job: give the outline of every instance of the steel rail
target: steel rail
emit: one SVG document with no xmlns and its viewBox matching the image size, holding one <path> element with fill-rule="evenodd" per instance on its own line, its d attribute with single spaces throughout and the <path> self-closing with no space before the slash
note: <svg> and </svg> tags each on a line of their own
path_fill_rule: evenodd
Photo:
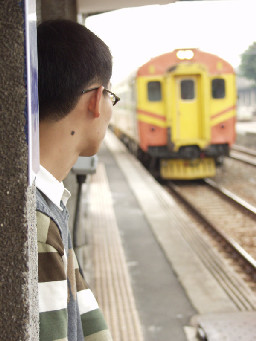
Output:
<svg viewBox="0 0 256 341">
<path fill-rule="evenodd" d="M 247 164 L 254 166 L 256 166 L 256 151 L 242 146 L 234 145 L 231 150 L 230 153 L 229 157 L 231 158 Z"/>
<path fill-rule="evenodd" d="M 256 207 L 250 204 L 243 199 L 238 196 L 225 188 L 220 186 L 210 178 L 207 178 L 203 180 L 206 183 L 210 186 L 216 190 L 224 196 L 229 198 L 229 200 L 235 203 L 239 206 L 241 207 L 241 206 L 251 214 L 253 214 L 256 218 Z"/>
<path fill-rule="evenodd" d="M 209 232 L 215 235 L 221 242 L 225 244 L 227 249 L 229 249 L 231 254 L 232 254 L 233 258 L 239 258 L 240 262 L 244 264 L 244 268 L 249 276 L 250 276 L 254 282 L 256 278 L 256 262 L 236 241 L 231 238 L 225 233 L 222 231 L 205 217 L 203 213 L 199 212 L 197 208 L 182 195 L 174 184 L 168 182 L 168 185 L 171 189 L 189 210 L 191 210 L 205 225 Z M 211 186 L 208 178 L 206 184 Z M 218 186 L 215 186 L 213 189 L 218 190 Z M 239 205 L 239 203 L 234 201 L 235 205 Z M 243 206 L 242 210 L 248 209 Z M 256 213 L 250 211 L 250 214 L 254 214 Z M 225 195 L 223 190 L 222 195 Z M 231 201 L 230 197 L 227 198 Z"/>
<path fill-rule="evenodd" d="M 251 149 L 243 146 L 237 145 L 233 145 L 231 149 L 232 150 L 244 153 L 245 154 L 251 155 L 252 156 L 256 156 L 256 150 Z"/>
</svg>

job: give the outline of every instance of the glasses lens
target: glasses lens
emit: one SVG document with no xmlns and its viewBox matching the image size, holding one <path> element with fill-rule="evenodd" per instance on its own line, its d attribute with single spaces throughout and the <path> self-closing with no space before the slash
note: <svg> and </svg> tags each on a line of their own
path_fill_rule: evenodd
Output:
<svg viewBox="0 0 256 341">
<path fill-rule="evenodd" d="M 105 89 L 103 90 L 106 91 L 108 94 L 111 100 L 113 107 L 119 100 L 119 98 L 113 93 L 109 90 Z"/>
<path fill-rule="evenodd" d="M 115 104 L 115 97 L 111 92 L 109 95 L 113 105 Z"/>
</svg>

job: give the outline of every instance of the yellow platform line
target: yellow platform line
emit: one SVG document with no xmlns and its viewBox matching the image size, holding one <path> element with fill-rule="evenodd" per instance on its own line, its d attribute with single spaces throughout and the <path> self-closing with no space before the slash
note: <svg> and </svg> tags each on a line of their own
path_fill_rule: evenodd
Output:
<svg viewBox="0 0 256 341">
<path fill-rule="evenodd" d="M 90 217 L 90 222 L 92 234 L 93 254 L 94 260 L 93 265 L 95 277 L 94 279 L 95 287 L 94 293 L 103 311 L 113 337 L 113 341 L 144 341 L 141 325 L 136 307 L 131 285 L 128 270 L 124 253 L 113 208 L 111 193 L 109 187 L 104 165 L 99 163 L 97 169 L 97 173 L 91 177 L 90 190 L 90 199 L 88 216 Z"/>
</svg>

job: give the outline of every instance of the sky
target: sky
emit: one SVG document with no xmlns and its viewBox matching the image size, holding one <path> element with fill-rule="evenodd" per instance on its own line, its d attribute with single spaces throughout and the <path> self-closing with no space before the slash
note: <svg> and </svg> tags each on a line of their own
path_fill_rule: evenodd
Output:
<svg viewBox="0 0 256 341">
<path fill-rule="evenodd" d="M 177 48 L 198 48 L 203 51 L 215 54 L 226 60 L 235 68 L 239 67 L 241 55 L 256 39 L 256 0 L 217 0 L 215 1 L 185 1 L 173 3 L 166 5 L 156 5 L 133 8 L 127 8 L 89 17 L 86 21 L 86 26 L 100 37 L 109 47 L 113 56 L 113 67 L 112 84 L 114 85 L 122 81 L 132 72 L 152 58 L 163 53 L 170 52 Z"/>
</svg>

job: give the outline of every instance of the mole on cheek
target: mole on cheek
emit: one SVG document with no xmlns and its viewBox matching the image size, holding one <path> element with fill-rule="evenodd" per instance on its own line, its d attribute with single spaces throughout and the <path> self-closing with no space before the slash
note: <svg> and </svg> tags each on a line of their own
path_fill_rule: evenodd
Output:
<svg viewBox="0 0 256 341">
<path fill-rule="evenodd" d="M 71 135 L 74 135 L 75 133 L 75 131 L 71 131 Z"/>
</svg>

